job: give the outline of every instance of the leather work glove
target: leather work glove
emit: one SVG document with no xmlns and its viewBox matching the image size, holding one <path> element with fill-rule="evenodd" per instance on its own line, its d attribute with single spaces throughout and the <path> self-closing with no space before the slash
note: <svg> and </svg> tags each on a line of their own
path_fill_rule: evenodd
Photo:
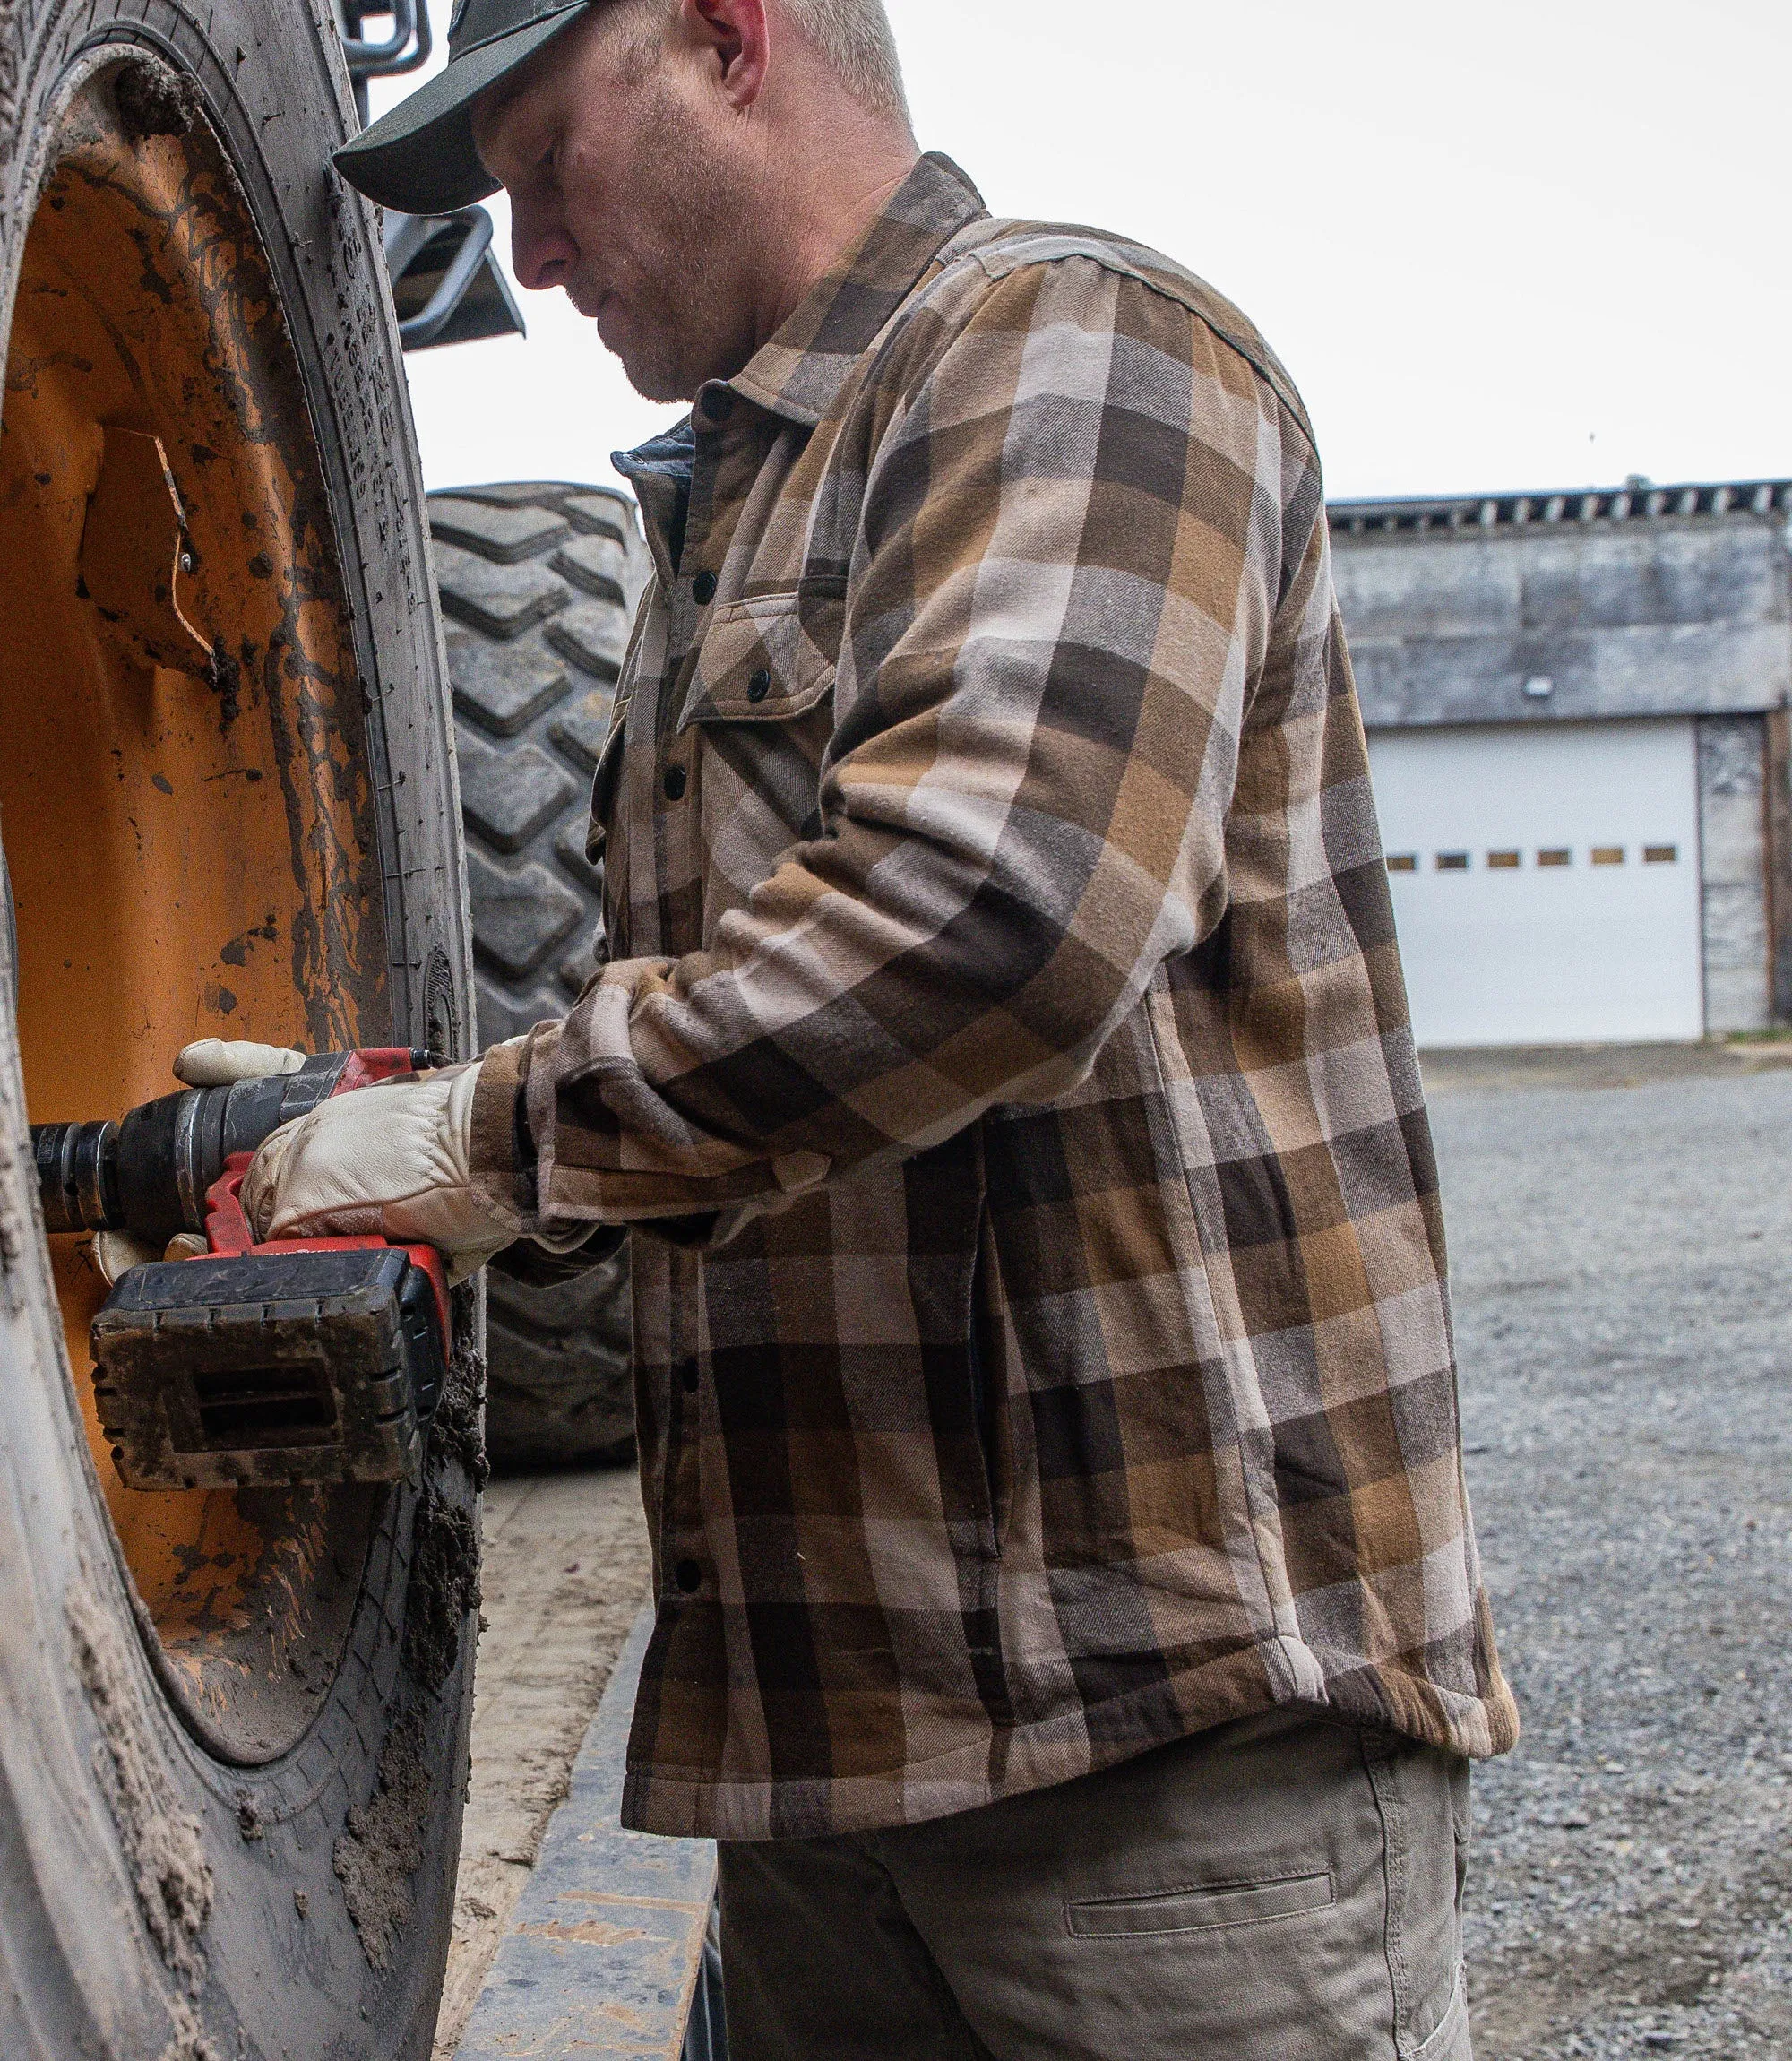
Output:
<svg viewBox="0 0 1792 2061">
<path fill-rule="evenodd" d="M 465 1280 L 517 1236 L 473 1190 L 470 1169 L 471 1118 L 479 1066 L 473 1064 L 367 1087 L 332 1098 L 274 1133 L 257 1151 L 242 1191 L 246 1212 L 258 1240 L 338 1236 L 379 1236 L 393 1243 L 426 1243 L 444 1254 L 452 1281 Z"/>
<path fill-rule="evenodd" d="M 134 1267 L 156 1262 L 185 1260 L 202 1255 L 208 1248 L 204 1237 L 187 1232 L 179 1233 L 164 1247 L 155 1246 L 125 1230 L 110 1230 L 95 1233 L 91 1247 L 93 1265 L 108 1286 L 116 1286 L 123 1274 Z"/>
<path fill-rule="evenodd" d="M 187 1045 L 175 1060 L 172 1070 L 177 1079 L 191 1088 L 210 1088 L 298 1073 L 304 1063 L 306 1055 L 295 1049 L 248 1041 L 228 1041 L 213 1037 Z"/>
</svg>

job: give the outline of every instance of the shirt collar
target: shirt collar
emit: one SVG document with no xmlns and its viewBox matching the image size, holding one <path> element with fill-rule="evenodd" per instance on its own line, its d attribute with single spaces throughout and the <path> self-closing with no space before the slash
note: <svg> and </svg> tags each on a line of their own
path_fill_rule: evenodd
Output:
<svg viewBox="0 0 1792 2061">
<path fill-rule="evenodd" d="M 952 237 L 987 211 L 981 195 L 968 177 L 943 153 L 923 156 L 868 229 L 814 288 L 775 335 L 729 384 L 735 392 L 778 415 L 814 427 L 840 393 L 854 365 L 868 349 Z"/>
<path fill-rule="evenodd" d="M 988 211 L 969 177 L 943 154 L 924 155 L 874 221 L 816 285 L 775 335 L 731 382 L 717 384 L 784 418 L 813 427 L 835 400 L 850 373 L 952 239 Z M 657 564 L 669 585 L 678 563 L 695 457 L 695 430 L 688 417 L 633 452 L 614 453 L 613 463 L 634 487 Z"/>
<path fill-rule="evenodd" d="M 669 586 L 675 579 L 682 554 L 694 470 L 695 437 L 694 423 L 688 415 L 634 450 L 612 453 L 613 465 L 633 486 L 643 516 L 643 530 L 662 580 Z"/>
</svg>

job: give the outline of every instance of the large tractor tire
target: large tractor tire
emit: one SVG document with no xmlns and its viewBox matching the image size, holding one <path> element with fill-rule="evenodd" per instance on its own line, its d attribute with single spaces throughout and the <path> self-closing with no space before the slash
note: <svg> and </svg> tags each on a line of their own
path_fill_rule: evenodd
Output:
<svg viewBox="0 0 1792 2061">
<path fill-rule="evenodd" d="M 402 1043 L 471 1055 L 474 1015 L 446 684 L 397 337 L 372 212 L 326 170 L 354 116 L 330 12 L 306 0 L 37 0 L 0 9 L 0 326 L 6 351 L 0 484 L 0 819 L 17 928 L 0 970 L 0 2048 L 5 2061 L 420 2061 L 429 2049 L 449 1937 L 471 1704 L 479 1468 L 478 1298 L 461 1291 L 450 1388 L 418 1479 L 392 1486 L 139 1493 L 122 1486 L 94 1412 L 88 1327 L 105 1290 L 85 1240 L 45 1235 L 27 1124 L 111 1116 L 168 1090 L 174 1051 L 205 1033 L 330 1047 Z"/>
<path fill-rule="evenodd" d="M 566 483 L 511 483 L 433 494 L 428 506 L 458 723 L 461 784 L 472 908 L 479 1038 L 493 1044 L 565 1012 L 590 975 L 601 926 L 600 873 L 586 858 L 590 787 L 638 599 L 651 568 L 631 503 L 614 490 Z M 489 1272 L 487 1447 L 499 1471 L 573 1464 L 621 1456 L 633 1434 L 626 1255 L 572 1278 L 522 1256 Z"/>
</svg>

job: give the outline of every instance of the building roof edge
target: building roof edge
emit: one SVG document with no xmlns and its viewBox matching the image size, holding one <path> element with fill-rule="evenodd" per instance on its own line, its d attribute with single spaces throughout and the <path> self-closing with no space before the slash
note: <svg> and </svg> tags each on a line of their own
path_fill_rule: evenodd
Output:
<svg viewBox="0 0 1792 2061">
<path fill-rule="evenodd" d="M 1338 500 L 1327 504 L 1332 533 L 1352 535 L 1489 530 L 1552 525 L 1562 527 L 1702 517 L 1792 515 L 1792 479 L 1762 479 L 1658 486 L 1645 480 L 1633 480 L 1619 487 L 1415 499 Z"/>
</svg>

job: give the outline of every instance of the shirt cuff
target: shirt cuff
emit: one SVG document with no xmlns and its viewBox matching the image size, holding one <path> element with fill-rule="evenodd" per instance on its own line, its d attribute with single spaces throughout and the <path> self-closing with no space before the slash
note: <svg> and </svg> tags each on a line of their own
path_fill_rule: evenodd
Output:
<svg viewBox="0 0 1792 2061">
<path fill-rule="evenodd" d="M 474 1094 L 469 1147 L 469 1178 L 473 1191 L 507 1229 L 554 1253 L 574 1253 L 592 1237 L 595 1227 L 590 1219 L 553 1222 L 544 1213 L 539 1190 L 538 1150 L 527 1119 L 527 1088 L 538 1033 L 534 1032 L 492 1048 L 481 1063 Z"/>
<path fill-rule="evenodd" d="M 533 1167 L 519 1149 L 520 1110 L 527 1071 L 527 1039 L 519 1039 L 490 1048 L 481 1063 L 474 1095 L 469 1145 L 469 1173 L 475 1192 L 500 1220 L 524 1237 L 534 1230 L 538 1213 Z"/>
<path fill-rule="evenodd" d="M 540 1023 L 526 1036 L 489 1050 L 481 1065 L 475 1097 L 469 1162 L 473 1189 L 516 1235 L 560 1251 L 575 1248 L 600 1221 L 664 1226 L 660 1235 L 692 1244 L 724 1244 L 754 1218 L 787 1209 L 829 1181 L 834 1168 L 827 1155 L 805 1150 L 755 1157 L 750 1148 L 691 1126 L 645 1078 L 631 1043 L 629 1021 L 635 989 L 626 963 L 610 967 L 566 1021 Z M 578 1160 L 570 1167 L 562 1160 L 562 1101 L 570 1082 L 579 1091 Z"/>
</svg>

